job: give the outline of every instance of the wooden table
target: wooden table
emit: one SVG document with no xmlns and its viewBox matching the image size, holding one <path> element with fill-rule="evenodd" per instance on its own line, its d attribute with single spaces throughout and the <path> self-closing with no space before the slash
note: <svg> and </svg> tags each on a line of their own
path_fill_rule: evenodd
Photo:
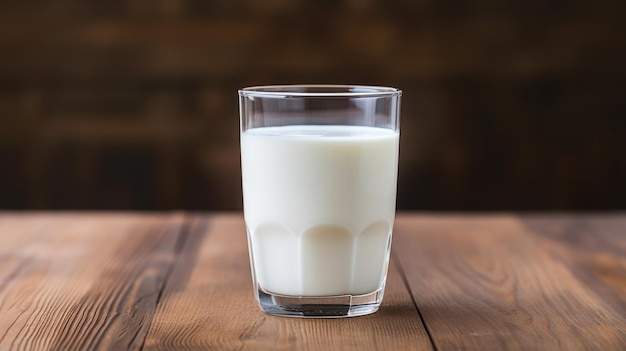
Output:
<svg viewBox="0 0 626 351">
<path fill-rule="evenodd" d="M 401 214 L 397 217 L 387 291 L 380 311 L 370 316 L 328 320 L 276 317 L 263 314 L 253 300 L 244 226 L 241 214 L 7 213 L 0 214 L 0 350 L 245 350 L 555 350 L 626 350 L 626 214 L 567 215 L 439 215 Z"/>
</svg>

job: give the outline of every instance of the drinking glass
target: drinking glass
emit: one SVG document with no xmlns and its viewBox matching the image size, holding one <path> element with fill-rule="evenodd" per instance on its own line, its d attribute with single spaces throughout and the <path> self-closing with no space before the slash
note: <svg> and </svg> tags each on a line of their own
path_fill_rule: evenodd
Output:
<svg viewBox="0 0 626 351">
<path fill-rule="evenodd" d="M 336 85 L 283 85 L 250 87 L 239 90 L 243 201 L 254 293 L 260 308 L 268 314 L 303 317 L 341 317 L 365 315 L 377 311 L 383 298 L 390 252 L 395 209 L 398 165 L 400 90 L 387 87 Z"/>
</svg>

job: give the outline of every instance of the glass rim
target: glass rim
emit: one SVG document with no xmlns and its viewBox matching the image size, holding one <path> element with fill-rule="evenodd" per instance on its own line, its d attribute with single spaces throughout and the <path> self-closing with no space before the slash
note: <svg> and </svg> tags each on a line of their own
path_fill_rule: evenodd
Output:
<svg viewBox="0 0 626 351">
<path fill-rule="evenodd" d="M 298 97 L 343 97 L 348 98 L 371 97 L 386 97 L 401 96 L 402 91 L 396 88 L 383 86 L 357 85 L 312 84 L 299 84 L 295 85 L 263 85 L 247 87 L 238 90 L 238 94 L 243 97 L 283 98 Z"/>
</svg>

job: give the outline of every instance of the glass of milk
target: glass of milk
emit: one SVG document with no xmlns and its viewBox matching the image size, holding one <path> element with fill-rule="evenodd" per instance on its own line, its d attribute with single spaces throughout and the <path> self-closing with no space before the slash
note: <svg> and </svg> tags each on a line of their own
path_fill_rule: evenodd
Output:
<svg viewBox="0 0 626 351">
<path fill-rule="evenodd" d="M 243 200 L 254 291 L 259 307 L 268 314 L 301 317 L 343 317 L 365 315 L 377 311 L 382 301 L 385 286 L 395 212 L 399 138 L 400 90 L 386 87 L 330 85 L 285 85 L 251 87 L 239 90 Z"/>
</svg>

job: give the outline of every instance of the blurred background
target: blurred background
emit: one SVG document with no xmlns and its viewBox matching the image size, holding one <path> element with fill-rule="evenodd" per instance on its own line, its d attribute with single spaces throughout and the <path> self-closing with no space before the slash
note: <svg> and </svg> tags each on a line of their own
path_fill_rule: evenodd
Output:
<svg viewBox="0 0 626 351">
<path fill-rule="evenodd" d="M 563 0 L 536 1 L 434 0 L 219 0 L 209 1 L 195 0 L 2 0 L 0 4 L 0 209 L 241 210 L 237 88 L 258 84 L 320 83 L 387 85 L 403 89 L 401 150 L 398 197 L 398 209 L 473 211 L 490 210 L 605 210 L 626 209 L 626 2 Z"/>
</svg>

